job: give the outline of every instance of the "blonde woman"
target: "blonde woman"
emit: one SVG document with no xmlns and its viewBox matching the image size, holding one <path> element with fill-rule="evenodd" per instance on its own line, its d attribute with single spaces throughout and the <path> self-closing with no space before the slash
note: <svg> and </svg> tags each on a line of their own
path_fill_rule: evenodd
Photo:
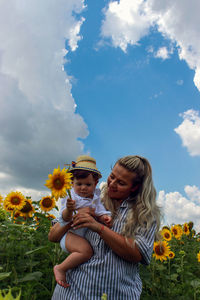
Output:
<svg viewBox="0 0 200 300">
<path fill-rule="evenodd" d="M 151 167 L 147 159 L 139 156 L 127 156 L 118 160 L 114 166 L 107 180 L 107 184 L 102 193 L 102 200 L 106 208 L 112 212 L 113 224 L 111 229 L 99 223 L 89 212 L 82 212 L 75 215 L 73 223 L 74 228 L 89 228 L 85 237 L 92 246 L 94 253 L 89 261 L 68 272 L 67 277 L 70 285 L 67 289 L 57 285 L 51 300 L 82 300 L 86 299 L 95 300 L 100 299 L 104 292 L 107 294 L 109 300 L 121 300 L 140 299 L 142 288 L 142 283 L 139 274 L 139 263 L 147 265 L 150 261 L 153 249 L 153 244 L 155 239 L 158 234 L 160 223 L 160 210 L 156 203 L 156 192 L 153 183 Z M 54 234 L 52 232 L 52 240 Z"/>
</svg>

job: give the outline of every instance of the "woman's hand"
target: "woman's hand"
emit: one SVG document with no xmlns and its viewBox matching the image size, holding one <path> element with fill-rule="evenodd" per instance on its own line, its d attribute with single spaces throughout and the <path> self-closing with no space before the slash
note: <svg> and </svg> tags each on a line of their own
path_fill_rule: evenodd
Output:
<svg viewBox="0 0 200 300">
<path fill-rule="evenodd" d="M 94 217 L 95 215 L 95 209 L 90 207 L 81 207 L 83 208 L 79 208 L 78 211 L 78 212 L 82 213 L 86 213 Z"/>
<path fill-rule="evenodd" d="M 72 227 L 75 229 L 81 228 L 85 228 L 86 227 L 96 232 L 100 232 L 101 228 L 102 225 L 99 223 L 88 213 L 82 211 L 73 216 L 73 223 Z"/>
</svg>

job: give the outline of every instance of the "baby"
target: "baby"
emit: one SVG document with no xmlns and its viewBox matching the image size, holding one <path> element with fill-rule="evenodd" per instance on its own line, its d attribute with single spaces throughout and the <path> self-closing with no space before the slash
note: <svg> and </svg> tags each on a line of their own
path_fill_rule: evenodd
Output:
<svg viewBox="0 0 200 300">
<path fill-rule="evenodd" d="M 100 198 L 100 190 L 96 188 L 99 178 L 102 177 L 96 166 L 96 160 L 89 156 L 83 155 L 78 157 L 76 163 L 73 163 L 70 171 L 73 175 L 73 187 L 71 191 L 71 195 L 72 199 L 62 199 L 64 200 L 61 205 L 59 221 L 60 225 L 63 226 L 72 221 L 74 210 L 79 212 L 86 207 L 93 208 L 95 216 L 101 222 L 110 227 L 111 225 L 111 213 L 105 209 Z M 60 242 L 61 248 L 66 252 L 71 254 L 59 265 L 54 266 L 54 273 L 57 283 L 64 287 L 68 287 L 69 285 L 66 281 L 66 271 L 79 265 L 89 260 L 93 254 L 93 250 L 88 242 L 84 237 L 87 228 L 75 229 L 70 229 L 62 238 Z"/>
</svg>

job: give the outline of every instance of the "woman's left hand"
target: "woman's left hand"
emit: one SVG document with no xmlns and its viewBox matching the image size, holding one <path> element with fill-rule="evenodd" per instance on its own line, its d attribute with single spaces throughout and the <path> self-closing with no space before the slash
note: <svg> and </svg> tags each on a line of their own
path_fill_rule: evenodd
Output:
<svg viewBox="0 0 200 300">
<path fill-rule="evenodd" d="M 92 231 L 99 232 L 102 225 L 95 220 L 90 214 L 82 212 L 79 212 L 73 216 L 73 223 L 72 227 L 75 229 L 81 228 L 85 228 L 86 227 L 92 230 Z"/>
</svg>

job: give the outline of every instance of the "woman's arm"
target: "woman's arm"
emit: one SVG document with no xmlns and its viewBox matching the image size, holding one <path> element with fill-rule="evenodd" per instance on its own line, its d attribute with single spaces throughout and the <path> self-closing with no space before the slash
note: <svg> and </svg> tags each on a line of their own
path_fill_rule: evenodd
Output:
<svg viewBox="0 0 200 300">
<path fill-rule="evenodd" d="M 84 213 L 78 213 L 78 214 L 74 216 L 73 228 L 77 229 L 87 227 L 93 231 L 97 232 L 110 248 L 118 255 L 122 258 L 128 261 L 133 262 L 138 262 L 142 260 L 142 256 L 138 248 L 133 239 L 129 238 L 127 239 L 123 236 L 113 231 L 107 227 L 106 227 L 100 223 L 97 222 L 93 217 L 88 214 Z"/>
<path fill-rule="evenodd" d="M 60 240 L 66 232 L 70 229 L 71 229 L 72 221 L 70 222 L 63 226 L 62 227 L 58 221 L 54 226 L 52 226 L 48 234 L 48 240 L 52 242 L 59 242 Z M 89 215 L 95 216 L 94 210 L 93 208 L 85 207 L 80 209 L 81 212 L 84 213 L 91 214 Z"/>
<path fill-rule="evenodd" d="M 62 226 L 58 223 L 57 223 L 53 226 L 51 228 L 48 234 L 48 240 L 52 242 L 60 242 L 60 240 L 63 236 L 71 227 L 72 222 L 66 225 Z"/>
</svg>

